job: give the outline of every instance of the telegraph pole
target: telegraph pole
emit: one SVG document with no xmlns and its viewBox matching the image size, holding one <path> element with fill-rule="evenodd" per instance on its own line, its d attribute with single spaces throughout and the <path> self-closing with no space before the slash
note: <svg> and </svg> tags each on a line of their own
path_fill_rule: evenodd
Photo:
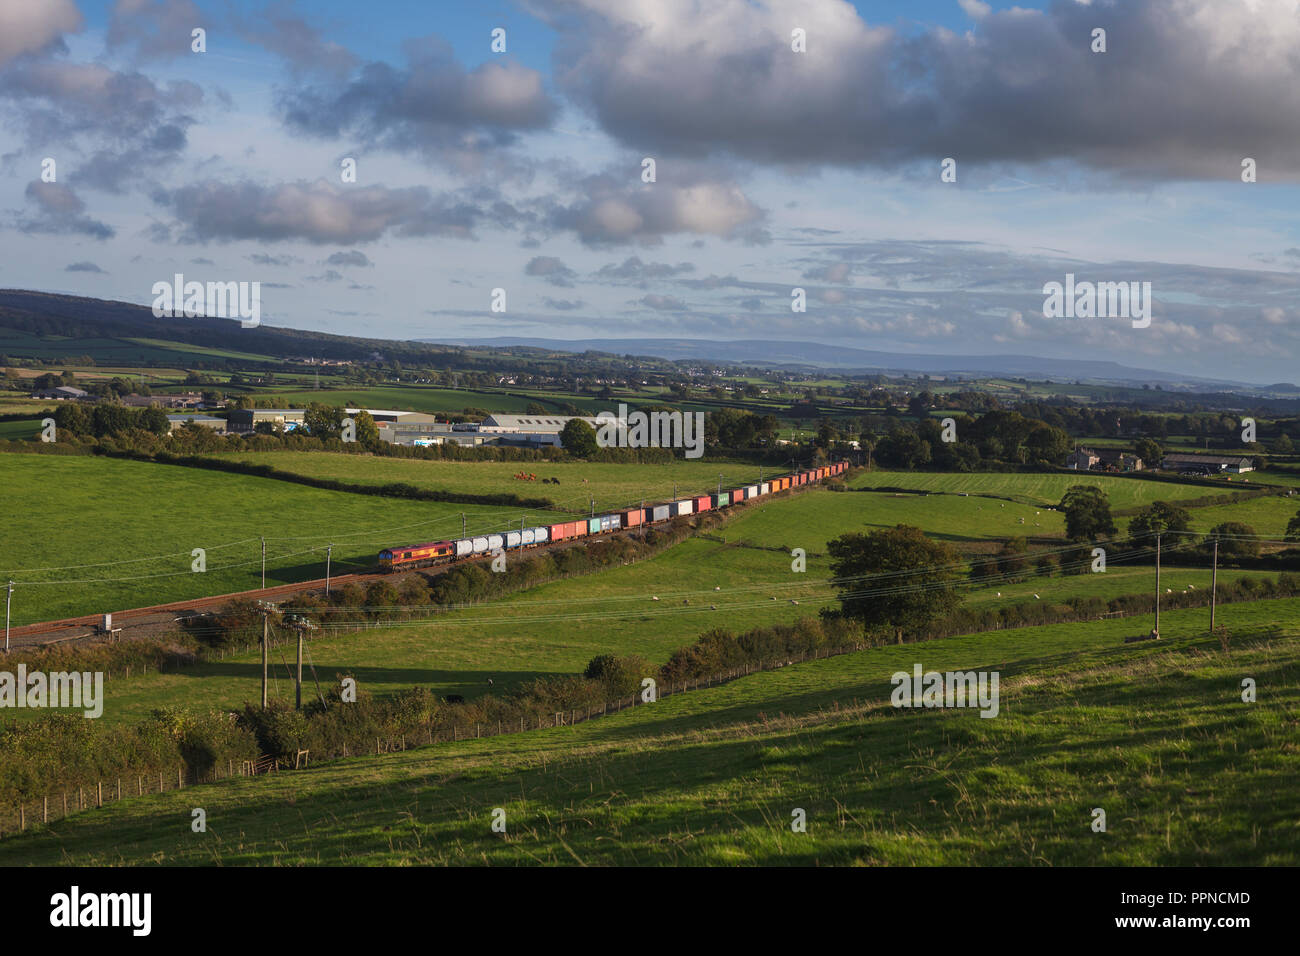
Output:
<svg viewBox="0 0 1300 956">
<path fill-rule="evenodd" d="M 1212 583 L 1211 590 L 1210 619 L 1210 630 L 1213 635 L 1215 628 L 1216 596 L 1217 592 L 1217 565 L 1218 537 L 1216 536 L 1213 543 Z"/>
<path fill-rule="evenodd" d="M 6 610 L 5 639 L 5 653 L 9 654 L 10 636 L 10 612 L 14 582 L 10 580 L 7 587 Z"/>
<path fill-rule="evenodd" d="M 269 607 L 263 606 L 262 610 L 264 622 L 261 651 L 262 677 L 261 688 L 261 706 L 264 711 L 267 707 L 268 675 L 268 643 L 269 621 Z"/>
<path fill-rule="evenodd" d="M 264 591 L 266 586 L 265 581 L 265 572 L 266 550 L 265 538 L 261 537 L 261 553 L 262 575 L 262 582 L 261 586 Z"/>
<path fill-rule="evenodd" d="M 1154 629 L 1158 637 L 1159 631 L 1160 599 L 1160 567 L 1161 545 L 1161 535 L 1157 533 L 1156 576 L 1155 613 L 1155 625 Z"/>
<path fill-rule="evenodd" d="M 467 532 L 467 522 L 466 518 L 465 513 L 461 512 L 462 522 L 462 538 L 468 537 Z"/>
<path fill-rule="evenodd" d="M 296 709 L 301 710 L 302 688 L 303 631 L 304 631 L 303 621 L 295 621 L 295 627 L 297 634 L 296 682 Z"/>
<path fill-rule="evenodd" d="M 330 593 L 330 576 L 332 556 L 332 544 L 327 547 L 327 565 L 326 588 L 327 597 Z"/>
</svg>

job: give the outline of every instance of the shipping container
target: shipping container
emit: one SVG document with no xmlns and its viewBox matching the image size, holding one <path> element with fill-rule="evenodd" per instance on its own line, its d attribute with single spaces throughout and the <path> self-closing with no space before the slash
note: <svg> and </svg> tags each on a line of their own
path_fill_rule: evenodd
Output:
<svg viewBox="0 0 1300 956">
<path fill-rule="evenodd" d="M 476 537 L 473 539 L 473 553 L 478 554 L 488 552 L 489 545 L 489 541 L 487 537 Z"/>
<path fill-rule="evenodd" d="M 528 546 L 535 543 L 535 529 L 527 528 L 521 532 L 521 546 Z"/>
<path fill-rule="evenodd" d="M 670 514 L 674 517 L 686 516 L 694 513 L 694 503 L 692 499 L 685 499 L 676 501 L 670 503 Z"/>
<path fill-rule="evenodd" d="M 599 530 L 603 532 L 618 531 L 621 527 L 620 517 L 616 514 L 604 515 L 599 517 Z"/>
<path fill-rule="evenodd" d="M 567 539 L 569 535 L 565 524 L 562 523 L 549 526 L 550 538 L 551 541 L 559 541 Z"/>
<path fill-rule="evenodd" d="M 540 544 L 545 544 L 548 540 L 548 527 L 540 526 L 533 529 L 535 537 L 535 543 Z"/>
<path fill-rule="evenodd" d="M 521 546 L 522 542 L 522 532 L 517 532 L 511 531 L 506 533 L 505 538 L 505 548 L 517 548 Z"/>
<path fill-rule="evenodd" d="M 497 551 L 502 549 L 504 544 L 504 537 L 500 534 L 490 534 L 488 537 L 488 549 L 491 551 Z"/>
<path fill-rule="evenodd" d="M 454 542 L 455 552 L 456 557 L 460 557 L 468 555 L 473 552 L 472 539 L 459 539 Z"/>
<path fill-rule="evenodd" d="M 670 509 L 668 505 L 659 505 L 652 508 L 647 508 L 646 510 L 650 517 L 650 520 L 656 522 L 666 520 L 670 517 Z"/>
<path fill-rule="evenodd" d="M 640 526 L 643 522 L 643 511 L 639 508 L 627 510 L 619 513 L 619 517 L 621 522 L 621 526 L 625 528 L 631 528 Z"/>
<path fill-rule="evenodd" d="M 714 503 L 712 497 L 708 495 L 696 496 L 693 501 L 696 513 L 712 509 Z"/>
<path fill-rule="evenodd" d="M 771 483 L 762 483 L 760 486 L 760 495 L 766 495 L 770 494 L 771 490 Z"/>
<path fill-rule="evenodd" d="M 713 505 L 716 508 L 726 507 L 730 505 L 730 494 L 727 492 L 722 492 L 717 494 L 712 495 L 711 498 Z"/>
</svg>

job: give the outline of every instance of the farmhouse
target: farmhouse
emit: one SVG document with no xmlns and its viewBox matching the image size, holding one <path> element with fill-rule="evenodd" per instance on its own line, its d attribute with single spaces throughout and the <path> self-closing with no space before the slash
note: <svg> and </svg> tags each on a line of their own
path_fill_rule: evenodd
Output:
<svg viewBox="0 0 1300 956">
<path fill-rule="evenodd" d="M 1130 472 L 1142 470 L 1144 466 L 1143 460 L 1134 454 L 1118 449 L 1106 448 L 1096 451 L 1085 448 L 1080 448 L 1066 456 L 1066 467 L 1076 470 L 1089 470 L 1111 472 Z"/>
<path fill-rule="evenodd" d="M 1066 467 L 1075 470 L 1090 470 L 1101 460 L 1095 451 L 1084 448 L 1079 448 L 1067 455 L 1066 462 Z"/>
<path fill-rule="evenodd" d="M 1161 465 L 1163 469 L 1176 471 L 1182 474 L 1203 474 L 1207 475 L 1221 473 L 1238 474 L 1254 470 L 1253 460 L 1249 457 L 1190 454 L 1167 454 L 1162 460 Z"/>
</svg>

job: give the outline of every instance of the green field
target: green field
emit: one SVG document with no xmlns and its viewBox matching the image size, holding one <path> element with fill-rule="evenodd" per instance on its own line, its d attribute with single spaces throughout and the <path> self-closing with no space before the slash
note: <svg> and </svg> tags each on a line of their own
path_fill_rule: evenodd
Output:
<svg viewBox="0 0 1300 956">
<path fill-rule="evenodd" d="M 0 454 L 0 482 L 11 505 L 0 528 L 0 580 L 14 579 L 13 620 L 15 624 L 124 609 L 261 586 L 261 535 L 267 538 L 267 585 L 324 577 L 326 545 L 333 543 L 334 573 L 372 568 L 378 551 L 386 546 L 460 535 L 464 511 L 472 534 L 495 530 L 519 521 L 520 510 L 411 501 L 320 490 L 279 481 L 179 467 L 86 456 Z M 191 571 L 194 548 L 206 549 L 206 573 Z"/>
<path fill-rule="evenodd" d="M 314 402 L 342 406 L 415 411 L 425 413 L 458 413 L 467 406 L 481 408 L 490 412 L 522 414 L 531 402 L 540 401 L 552 409 L 557 400 L 572 401 L 582 407 L 590 402 L 551 395 L 550 399 L 538 399 L 494 392 L 483 392 L 433 386 L 359 386 L 354 388 L 314 389 L 308 385 L 300 389 L 266 388 L 257 390 L 257 398 L 301 406 Z"/>
<path fill-rule="evenodd" d="M 778 473 L 777 469 L 724 460 L 677 460 L 663 464 L 615 464 L 575 461 L 539 462 L 450 461 L 389 458 L 321 452 L 225 452 L 212 457 L 274 467 L 280 470 L 363 485 L 402 483 L 425 489 L 477 495 L 511 494 L 526 498 L 547 498 L 561 510 L 573 514 L 590 514 L 594 497 L 596 513 L 669 499 L 674 495 L 704 494 L 738 486 Z M 514 478 L 520 473 L 537 475 L 535 481 Z M 558 477 L 560 484 L 543 484 L 541 478 Z"/>
<path fill-rule="evenodd" d="M 1021 535 L 1027 538 L 1064 538 L 1064 514 L 1031 505 L 979 497 L 856 492 L 818 494 L 814 503 L 795 509 L 781 507 L 779 501 L 760 508 L 761 518 L 746 518 L 741 540 L 764 545 L 824 550 L 826 541 L 849 530 L 872 531 L 904 524 L 920 527 L 931 536 L 961 545 L 992 539 L 1000 541 Z"/>
<path fill-rule="evenodd" d="M 0 865 L 668 864 L 1069 865 L 1296 865 L 1300 860 L 1300 757 L 1293 738 L 1300 701 L 1300 602 L 1279 600 L 1224 609 L 1234 639 L 1229 654 L 1204 637 L 1204 615 L 1193 611 L 1167 614 L 1159 644 L 1122 645 L 1136 621 L 1050 626 L 874 649 L 766 672 L 578 725 L 336 762 L 268 777 L 232 780 L 115 803 L 0 841 Z M 916 663 L 928 670 L 997 670 L 1001 678 L 998 717 L 986 720 L 970 709 L 907 710 L 890 707 L 891 674 Z M 1242 676 L 1258 680 L 1258 702 L 1241 702 Z M 206 809 L 208 832 L 192 833 L 190 810 Z M 491 815 L 498 806 L 506 811 L 506 834 L 492 833 Z M 807 833 L 791 832 L 794 809 L 807 812 Z M 1105 834 L 1090 829 L 1096 807 L 1108 813 Z"/>
<path fill-rule="evenodd" d="M 710 627 L 745 628 L 793 620 L 834 604 L 824 543 L 864 518 L 840 513 L 846 502 L 865 501 L 893 507 L 891 495 L 839 494 L 818 490 L 738 510 L 729 522 L 706 536 L 689 539 L 650 559 L 586 576 L 559 580 L 476 607 L 443 612 L 429 618 L 357 631 L 327 628 L 312 637 L 308 655 L 322 681 L 332 683 L 337 673 L 352 673 L 373 693 L 386 694 L 419 684 L 440 695 L 459 694 L 469 699 L 487 691 L 490 677 L 498 694 L 540 677 L 579 673 L 598 653 L 639 654 L 657 664 Z M 255 649 L 169 673 L 110 678 L 105 721 L 133 723 L 159 707 L 208 706 L 233 709 L 259 695 L 260 665 Z M 1153 568 L 1124 564 L 1117 551 L 1106 574 L 1030 578 L 1020 583 L 1000 583 L 971 590 L 966 599 L 974 608 L 1041 601 L 1059 604 L 1075 597 L 1108 597 L 1153 591 Z M 279 643 L 272 655 L 273 697 L 288 698 L 293 692 L 286 661 L 292 661 L 292 647 Z M 1166 568 L 1162 584 L 1176 591 L 1209 588 L 1209 570 Z M 795 574 L 787 546 L 808 551 L 807 572 Z M 788 528 L 800 529 L 800 544 L 788 544 L 779 538 Z M 943 514 L 933 517 L 932 528 L 948 525 Z M 33 715 L 26 710 L 11 712 L 14 720 Z M 1222 581 L 1248 573 L 1224 571 Z"/>
<path fill-rule="evenodd" d="M 1288 497 L 1269 496 L 1229 505 L 1220 505 L 1190 509 L 1191 530 L 1203 533 L 1224 522 L 1241 522 L 1251 526 L 1259 534 L 1282 540 L 1289 521 L 1300 512 L 1300 495 Z"/>
<path fill-rule="evenodd" d="M 1086 472 L 1076 474 L 988 473 L 967 473 L 963 474 L 889 471 L 878 470 L 858 473 L 850 483 L 855 488 L 895 487 L 953 494 L 986 495 L 1010 498 L 1027 504 L 1056 506 L 1069 487 L 1080 484 L 1097 486 L 1108 494 L 1112 511 L 1145 506 L 1156 500 L 1175 501 L 1240 490 L 1235 487 L 1218 488 L 1147 480 Z"/>
<path fill-rule="evenodd" d="M 0 440 L 23 441 L 30 440 L 40 434 L 41 430 L 40 419 L 29 419 L 27 420 L 6 421 L 0 422 Z"/>
</svg>

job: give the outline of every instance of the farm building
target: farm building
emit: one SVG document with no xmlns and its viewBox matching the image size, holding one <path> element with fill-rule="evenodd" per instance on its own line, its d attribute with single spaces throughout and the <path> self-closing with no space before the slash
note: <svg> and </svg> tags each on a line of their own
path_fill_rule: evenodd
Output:
<svg viewBox="0 0 1300 956">
<path fill-rule="evenodd" d="M 281 426 L 288 432 L 304 425 L 305 409 L 245 409 L 231 411 L 228 417 L 228 427 L 231 432 L 246 434 L 255 431 L 257 424 L 270 423 Z"/>
<path fill-rule="evenodd" d="M 155 405 L 161 408 L 199 408 L 203 403 L 202 394 L 193 392 L 144 396 L 134 394 L 125 396 L 121 400 L 122 404 L 128 407 L 147 408 Z"/>
<path fill-rule="evenodd" d="M 560 446 L 560 434 L 569 421 L 578 416 L 542 415 L 519 415 L 493 414 L 484 419 L 478 429 L 481 433 L 498 436 L 500 444 L 530 446 L 543 445 Z M 599 429 L 602 423 L 594 417 L 581 418 L 595 429 Z"/>
<path fill-rule="evenodd" d="M 1086 448 L 1079 448 L 1067 455 L 1065 467 L 1076 470 L 1086 470 L 1112 472 L 1130 472 L 1144 470 L 1144 461 L 1133 453 L 1113 448 L 1104 448 L 1097 451 Z"/>
<path fill-rule="evenodd" d="M 54 388 L 42 389 L 31 393 L 31 398 L 62 400 L 83 400 L 89 398 L 89 392 L 70 386 L 59 386 Z"/>
<path fill-rule="evenodd" d="M 216 417 L 201 415 L 167 415 L 169 426 L 169 434 L 175 432 L 189 423 L 212 429 L 217 434 L 225 434 L 227 430 L 227 423 L 225 419 Z"/>
<path fill-rule="evenodd" d="M 1254 470 L 1253 458 L 1248 457 L 1193 454 L 1168 454 L 1162 459 L 1161 468 L 1187 474 L 1214 474 L 1223 473 L 1238 474 Z"/>
</svg>

